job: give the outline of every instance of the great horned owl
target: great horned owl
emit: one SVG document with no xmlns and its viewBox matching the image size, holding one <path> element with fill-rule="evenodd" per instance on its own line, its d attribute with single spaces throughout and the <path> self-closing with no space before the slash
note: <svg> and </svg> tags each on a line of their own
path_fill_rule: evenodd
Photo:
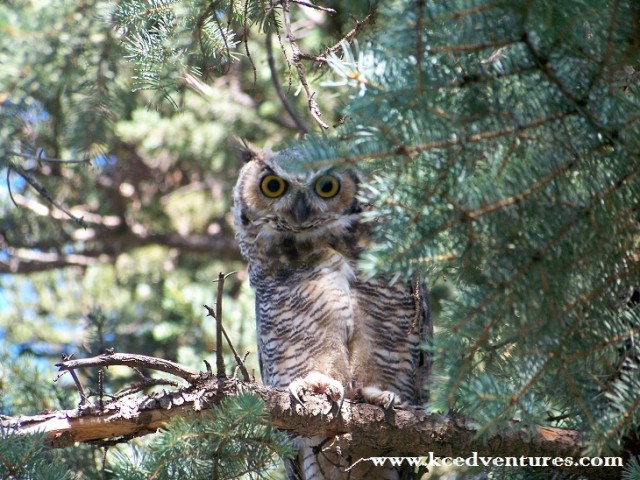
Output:
<svg viewBox="0 0 640 480">
<path fill-rule="evenodd" d="M 363 206 L 360 200 L 362 177 L 355 169 L 334 167 L 308 169 L 298 149 L 290 149 L 279 152 L 249 152 L 234 190 L 234 216 L 241 252 L 249 261 L 250 282 L 256 293 L 257 338 L 260 369 L 264 384 L 289 389 L 292 397 L 301 402 L 305 391 L 326 393 L 339 407 L 345 397 L 379 405 L 387 409 L 401 402 L 416 404 L 426 400 L 424 384 L 430 372 L 430 361 L 419 345 L 430 338 L 432 329 L 426 295 L 420 284 L 391 284 L 383 277 L 365 279 L 358 273 L 357 260 L 368 245 L 368 225 L 360 220 Z M 317 447 L 325 439 L 297 439 L 300 446 L 298 460 L 287 465 L 288 478 L 316 479 L 351 478 L 399 478 L 399 472 L 385 469 L 363 462 L 347 473 L 348 461 Z"/>
</svg>

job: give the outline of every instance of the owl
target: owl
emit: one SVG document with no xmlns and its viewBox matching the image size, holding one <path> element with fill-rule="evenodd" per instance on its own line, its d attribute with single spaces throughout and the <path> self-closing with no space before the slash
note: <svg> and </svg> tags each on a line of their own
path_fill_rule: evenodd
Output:
<svg viewBox="0 0 640 480">
<path fill-rule="evenodd" d="M 363 176 L 353 168 L 330 167 L 308 168 L 299 150 L 294 148 L 275 153 L 248 151 L 234 191 L 234 220 L 241 252 L 249 262 L 250 283 L 255 292 L 259 365 L 264 385 L 288 389 L 294 402 L 304 403 L 304 393 L 311 392 L 325 394 L 340 408 L 345 398 L 373 403 L 387 409 L 404 402 L 414 404 L 427 401 L 425 383 L 430 373 L 430 359 L 420 346 L 431 337 L 432 329 L 426 293 L 422 284 L 389 283 L 385 277 L 365 278 L 358 270 L 358 258 L 369 246 L 369 224 L 362 221 Z M 286 464 L 288 479 L 320 480 L 325 479 L 412 478 L 399 470 L 380 468 L 363 461 L 346 471 L 356 459 L 347 459 L 322 447 L 327 438 L 297 438 L 298 458 Z"/>
</svg>

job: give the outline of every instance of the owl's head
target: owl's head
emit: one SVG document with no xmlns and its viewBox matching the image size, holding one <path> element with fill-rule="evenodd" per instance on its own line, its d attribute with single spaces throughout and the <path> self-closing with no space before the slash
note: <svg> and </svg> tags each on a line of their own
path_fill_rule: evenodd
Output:
<svg viewBox="0 0 640 480">
<path fill-rule="evenodd" d="M 264 252 L 277 250 L 279 246 L 333 244 L 353 235 L 362 209 L 357 197 L 362 178 L 356 171 L 347 168 L 327 167 L 312 169 L 304 166 L 304 160 L 298 150 L 290 149 L 279 152 L 252 152 L 244 157 L 248 161 L 241 170 L 238 181 L 234 189 L 234 219 L 242 252 L 245 257 L 251 258 L 253 249 L 257 248 Z"/>
</svg>

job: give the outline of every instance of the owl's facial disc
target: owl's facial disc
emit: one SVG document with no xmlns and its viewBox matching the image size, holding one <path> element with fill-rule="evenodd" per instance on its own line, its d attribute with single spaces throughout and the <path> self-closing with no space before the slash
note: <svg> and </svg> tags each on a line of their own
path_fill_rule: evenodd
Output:
<svg viewBox="0 0 640 480">
<path fill-rule="evenodd" d="M 249 161 L 243 168 L 234 191 L 234 217 L 241 249 L 245 258 L 262 251 L 269 258 L 280 249 L 289 249 L 293 245 L 302 249 L 325 244 L 334 249 L 340 239 L 351 238 L 359 232 L 362 207 L 359 193 L 362 176 L 356 171 L 342 166 L 316 169 L 287 168 L 290 159 L 284 154 L 272 154 Z"/>
</svg>

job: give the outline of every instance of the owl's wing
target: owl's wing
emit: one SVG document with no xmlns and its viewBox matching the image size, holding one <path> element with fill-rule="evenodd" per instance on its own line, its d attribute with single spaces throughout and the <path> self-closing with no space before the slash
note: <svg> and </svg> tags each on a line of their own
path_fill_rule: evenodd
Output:
<svg viewBox="0 0 640 480">
<path fill-rule="evenodd" d="M 433 339 L 433 327 L 427 286 L 424 281 L 415 281 L 415 288 L 416 304 L 418 319 L 418 325 L 421 347 L 417 353 L 418 357 L 416 376 L 416 381 L 418 389 L 418 403 L 421 404 L 429 401 L 429 381 L 431 376 L 432 364 L 432 355 L 430 351 Z"/>
</svg>

